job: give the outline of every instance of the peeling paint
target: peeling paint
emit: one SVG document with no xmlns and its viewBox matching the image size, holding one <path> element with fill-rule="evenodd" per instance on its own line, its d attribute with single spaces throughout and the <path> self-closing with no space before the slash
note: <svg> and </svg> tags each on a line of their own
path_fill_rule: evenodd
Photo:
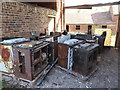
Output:
<svg viewBox="0 0 120 90">
<path fill-rule="evenodd" d="M 13 73 L 13 67 L 12 54 L 13 54 L 12 51 L 12 45 L 0 45 L 0 50 L 1 48 L 0 55 L 0 71 L 8 73 Z"/>
<path fill-rule="evenodd" d="M 13 39 L 5 40 L 1 42 L 0 43 L 0 71 L 2 72 L 9 73 L 13 73 L 13 52 L 12 47 L 15 43 L 16 44 L 24 42 L 29 41 L 29 39 L 21 38 L 17 38 Z"/>
</svg>

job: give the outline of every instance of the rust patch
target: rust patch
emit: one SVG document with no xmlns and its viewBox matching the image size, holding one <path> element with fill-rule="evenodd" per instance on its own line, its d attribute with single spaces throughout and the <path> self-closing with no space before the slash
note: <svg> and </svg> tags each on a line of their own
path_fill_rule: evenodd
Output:
<svg viewBox="0 0 120 90">
<path fill-rule="evenodd" d="M 2 61 L 5 62 L 9 62 L 10 60 L 10 50 L 7 48 L 2 48 L 1 55 L 2 57 Z"/>
<path fill-rule="evenodd" d="M 59 65 L 67 69 L 68 57 L 68 46 L 67 46 L 63 44 L 59 44 L 58 47 L 58 65 Z"/>
<path fill-rule="evenodd" d="M 0 45 L 0 50 L 1 48 L 0 53 L 1 57 L 0 62 L 3 62 L 5 66 L 5 67 L 8 71 L 6 72 L 11 72 L 12 68 L 11 59 L 10 49 L 4 46 L 5 45 Z"/>
</svg>

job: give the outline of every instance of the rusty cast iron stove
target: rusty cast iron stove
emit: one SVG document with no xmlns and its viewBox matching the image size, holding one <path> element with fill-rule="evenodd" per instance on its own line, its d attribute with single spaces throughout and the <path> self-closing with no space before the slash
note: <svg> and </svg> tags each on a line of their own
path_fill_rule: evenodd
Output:
<svg viewBox="0 0 120 90">
<path fill-rule="evenodd" d="M 26 79 L 31 81 L 35 79 L 45 68 L 48 64 L 48 47 L 49 43 L 41 41 L 31 41 L 29 42 L 23 43 L 18 45 L 14 45 L 13 49 L 14 63 L 14 72 L 15 76 L 18 76 L 16 77 L 21 78 Z"/>
<path fill-rule="evenodd" d="M 97 56 L 98 50 L 99 45 L 97 44 L 91 43 L 87 43 L 84 41 L 83 40 L 69 39 L 70 40 L 66 40 L 62 43 L 59 43 L 58 48 L 58 65 L 66 69 L 71 72 L 72 71 L 73 71 L 86 76 L 88 75 L 95 69 L 96 65 Z"/>
<path fill-rule="evenodd" d="M 44 41 L 49 43 L 48 51 L 49 55 L 49 63 L 52 64 L 58 57 L 58 39 L 59 35 L 53 35 L 55 36 L 51 36 L 43 40 Z"/>
<path fill-rule="evenodd" d="M 6 73 L 13 73 L 13 55 L 12 46 L 16 44 L 18 44 L 29 41 L 28 39 L 22 38 L 17 38 L 13 39 L 5 40 L 1 42 L 0 43 L 0 71 Z"/>
</svg>

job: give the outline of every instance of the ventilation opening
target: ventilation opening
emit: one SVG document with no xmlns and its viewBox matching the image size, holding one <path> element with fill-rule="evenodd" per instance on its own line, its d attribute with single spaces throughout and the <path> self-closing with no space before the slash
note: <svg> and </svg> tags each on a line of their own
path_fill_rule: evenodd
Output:
<svg viewBox="0 0 120 90">
<path fill-rule="evenodd" d="M 25 73 L 25 54 L 21 52 L 18 52 L 19 58 L 19 72 L 21 73 Z"/>
<path fill-rule="evenodd" d="M 34 53 L 34 60 L 38 59 L 39 57 L 40 59 L 40 51 L 38 51 Z"/>
</svg>

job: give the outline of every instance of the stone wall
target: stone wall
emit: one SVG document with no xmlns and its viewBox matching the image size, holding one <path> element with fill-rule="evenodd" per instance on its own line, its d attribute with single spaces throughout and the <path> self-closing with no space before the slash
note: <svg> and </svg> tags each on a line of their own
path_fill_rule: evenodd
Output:
<svg viewBox="0 0 120 90">
<path fill-rule="evenodd" d="M 2 12 L 0 16 L 2 16 L 2 22 L 0 22 L 2 26 L 1 25 L 0 29 L 2 33 L 0 33 L 0 38 L 3 37 L 14 37 L 19 36 L 28 37 L 30 36 L 30 32 L 32 31 L 36 31 L 38 35 L 41 32 L 45 32 L 45 30 L 48 30 L 48 26 L 50 22 L 52 19 L 53 18 L 49 18 L 48 15 L 52 15 L 56 16 L 57 13 L 60 13 L 60 9 L 59 11 L 57 11 L 50 9 L 41 7 L 34 4 L 27 3 L 13 2 L 3 2 L 2 5 Z M 56 27 L 56 31 L 57 29 L 59 27 Z M 59 17 L 56 18 L 59 19 Z M 53 23 L 52 26 L 54 26 Z M 52 28 L 51 28 L 52 30 L 54 29 Z"/>
</svg>

